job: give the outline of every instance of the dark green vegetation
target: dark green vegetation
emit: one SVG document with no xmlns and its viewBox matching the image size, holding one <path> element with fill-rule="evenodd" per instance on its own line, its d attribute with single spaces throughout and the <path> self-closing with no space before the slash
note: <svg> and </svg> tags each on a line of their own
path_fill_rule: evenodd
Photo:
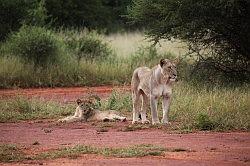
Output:
<svg viewBox="0 0 250 166">
<path fill-rule="evenodd" d="M 46 29 L 45 28 L 29 26 L 24 26 L 20 28 L 19 32 L 12 34 L 5 45 L 6 45 L 7 52 L 13 55 L 19 56 L 27 62 L 33 62 L 35 68 L 39 67 L 39 65 L 46 66 L 46 65 L 55 63 L 56 59 L 58 59 L 60 52 L 59 53 L 60 42 L 53 32 Z"/>
<path fill-rule="evenodd" d="M 0 0 L 0 41 L 5 39 L 10 31 L 16 31 L 20 28 L 23 23 L 31 25 L 42 26 L 65 27 L 70 27 L 79 28 L 86 27 L 90 29 L 98 29 L 102 31 L 106 31 L 110 32 L 128 28 L 125 25 L 125 20 L 123 16 L 127 13 L 127 5 L 129 5 L 132 0 L 83 0 L 17 0 Z"/>
<path fill-rule="evenodd" d="M 194 70 L 203 71 L 201 72 L 195 73 L 202 79 L 212 76 L 222 78 L 226 81 L 230 82 L 234 81 L 239 82 L 250 82 L 250 46 L 250 1 L 246 0 L 177 0 L 134 0 L 129 11 L 129 17 L 132 22 L 139 24 L 146 28 L 148 36 L 157 43 L 161 39 L 178 39 L 187 43 L 189 47 L 189 55 L 197 57 L 196 65 Z"/>
<path fill-rule="evenodd" d="M 67 147 L 49 151 L 30 156 L 31 155 L 24 154 L 20 148 L 14 145 L 0 145 L 0 162 L 14 162 L 28 160 L 42 160 L 46 159 L 67 158 L 76 158 L 83 154 L 94 154 L 113 157 L 126 158 L 134 157 L 153 156 L 158 156 L 163 155 L 164 152 L 175 152 L 177 151 L 175 150 L 180 148 L 172 149 L 168 149 L 153 145 L 149 144 L 142 144 L 140 145 L 135 145 L 130 147 L 122 148 L 97 148 L 89 146 L 81 145 L 77 145 L 73 147 Z"/>
</svg>

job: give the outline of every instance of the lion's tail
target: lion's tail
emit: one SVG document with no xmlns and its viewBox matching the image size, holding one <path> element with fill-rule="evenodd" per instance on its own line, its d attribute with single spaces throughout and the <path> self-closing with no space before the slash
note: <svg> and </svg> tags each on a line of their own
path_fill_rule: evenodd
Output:
<svg viewBox="0 0 250 166">
<path fill-rule="evenodd" d="M 131 87 L 132 95 L 134 95 L 138 89 L 138 88 L 140 81 L 138 73 L 139 69 L 138 67 L 133 73 L 131 81 Z"/>
</svg>

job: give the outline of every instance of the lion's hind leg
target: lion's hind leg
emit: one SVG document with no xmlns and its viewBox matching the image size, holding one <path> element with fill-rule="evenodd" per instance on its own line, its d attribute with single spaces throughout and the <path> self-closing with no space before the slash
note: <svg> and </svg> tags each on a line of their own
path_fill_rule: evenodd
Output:
<svg viewBox="0 0 250 166">
<path fill-rule="evenodd" d="M 120 116 L 116 114 L 112 114 L 108 117 L 114 120 L 119 120 L 123 122 L 127 121 L 126 120 L 126 117 Z"/>
<path fill-rule="evenodd" d="M 148 98 L 144 92 L 142 94 L 142 100 L 141 115 L 142 123 L 145 124 L 151 123 L 150 122 L 147 118 L 146 115 L 147 117 L 146 113 L 147 109 L 149 106 L 148 102 Z"/>
<path fill-rule="evenodd" d="M 138 92 L 133 91 L 132 93 L 133 109 L 133 117 L 132 124 L 138 123 L 139 121 L 139 115 L 140 111 L 139 111 L 141 106 L 141 102 L 140 93 Z"/>
</svg>

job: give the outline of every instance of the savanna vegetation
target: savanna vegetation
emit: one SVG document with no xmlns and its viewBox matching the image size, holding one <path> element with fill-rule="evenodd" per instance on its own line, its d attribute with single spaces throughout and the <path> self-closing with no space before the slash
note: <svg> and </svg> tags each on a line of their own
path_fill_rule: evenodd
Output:
<svg viewBox="0 0 250 166">
<path fill-rule="evenodd" d="M 249 66 L 249 43 L 250 39 L 249 20 L 250 3 L 246 0 L 219 1 L 215 0 L 206 1 L 202 0 L 132 0 L 115 0 L 90 0 L 86 1 L 76 0 L 65 1 L 61 0 L 0 0 L 1 25 L 0 30 L 0 88 L 11 88 L 85 86 L 108 85 L 129 85 L 133 70 L 137 67 L 145 65 L 151 67 L 157 64 L 160 58 L 167 58 L 172 59 L 179 56 L 178 75 L 180 82 L 176 85 L 171 107 L 170 120 L 176 122 L 179 129 L 224 130 L 232 129 L 241 130 L 249 130 L 250 109 L 249 100 L 250 95 L 249 82 L 250 77 Z M 18 98 L 14 100 L 0 101 L 0 122 L 7 122 L 19 120 L 53 118 L 70 114 L 74 109 L 70 105 L 63 107 L 56 103 L 46 103 Z M 114 109 L 127 112 L 131 111 L 131 103 L 130 94 L 119 94 L 113 93 L 109 99 L 102 104 L 102 109 Z M 136 37 L 139 44 L 128 44 Z M 144 39 L 143 34 L 145 30 L 148 40 Z M 164 40 L 175 41 L 172 44 Z"/>
<path fill-rule="evenodd" d="M 23 151 L 23 147 L 21 147 L 14 145 L 10 144 L 6 144 L 4 145 L 0 145 L 0 162 L 13 162 L 29 160 L 43 160 L 47 159 L 68 158 L 75 159 L 81 155 L 84 154 L 93 154 L 111 157 L 122 158 L 140 157 L 147 156 L 160 156 L 165 152 L 181 152 L 177 150 L 181 149 L 179 148 L 173 148 L 169 149 L 158 146 L 157 146 L 150 144 L 144 144 L 121 148 L 100 148 L 84 145 L 77 145 L 73 147 L 69 147 L 59 148 L 55 150 L 51 150 L 48 152 L 42 152 L 34 155 L 26 154 Z M 189 150 L 183 149 L 181 150 L 183 151 L 187 151 Z"/>
<path fill-rule="evenodd" d="M 219 131 L 234 130 L 250 130 L 250 116 L 249 112 L 250 104 L 248 101 L 250 96 L 249 87 L 231 88 L 214 87 L 213 89 L 208 89 L 204 86 L 195 87 L 184 83 L 180 83 L 175 86 L 171 107 L 170 120 L 173 124 L 171 125 L 173 130 L 185 131 L 204 130 L 215 130 Z M 29 99 L 21 96 L 14 99 L 0 100 L 0 122 L 14 122 L 22 120 L 56 119 L 74 114 L 76 104 L 72 104 L 62 105 L 56 102 L 43 102 L 36 99 Z M 130 92 L 118 91 L 114 91 L 107 100 L 101 100 L 101 103 L 97 105 L 99 110 L 116 110 L 124 114 L 129 118 L 133 115 L 131 114 L 132 108 L 132 101 Z M 162 118 L 161 111 L 159 111 Z M 159 103 L 159 109 L 161 106 Z M 148 114 L 148 115 L 150 119 L 150 114 Z"/>
</svg>

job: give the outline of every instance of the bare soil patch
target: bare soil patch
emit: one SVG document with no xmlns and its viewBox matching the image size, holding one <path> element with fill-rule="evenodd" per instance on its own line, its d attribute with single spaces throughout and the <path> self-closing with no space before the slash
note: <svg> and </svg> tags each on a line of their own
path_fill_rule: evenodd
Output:
<svg viewBox="0 0 250 166">
<path fill-rule="evenodd" d="M 165 152 L 163 156 L 152 156 L 136 158 L 122 158 L 106 157 L 94 155 L 83 155 L 76 159 L 60 159 L 44 161 L 28 161 L 21 163 L 16 163 L 17 165 L 30 163 L 45 163 L 49 165 L 54 165 L 71 164 L 75 165 L 79 164 L 102 165 L 119 165 L 123 164 L 128 165 L 163 165 L 161 164 L 179 165 L 248 165 L 250 161 L 250 133 L 246 132 L 232 132 L 228 133 L 208 132 L 200 132 L 185 134 L 177 134 L 167 131 L 155 128 L 151 128 L 135 131 L 124 132 L 123 129 L 132 122 L 108 122 L 110 123 L 95 122 L 63 124 L 58 124 L 54 122 L 21 122 L 19 123 L 3 123 L 0 127 L 0 144 L 16 144 L 25 147 L 26 153 L 37 153 L 59 148 L 65 146 L 72 146 L 81 144 L 94 146 L 95 147 L 126 147 L 131 145 L 146 144 L 150 144 L 162 146 L 168 148 L 185 149 L 188 151 L 172 152 Z M 108 129 L 104 132 L 99 131 L 100 127 Z"/>
</svg>

